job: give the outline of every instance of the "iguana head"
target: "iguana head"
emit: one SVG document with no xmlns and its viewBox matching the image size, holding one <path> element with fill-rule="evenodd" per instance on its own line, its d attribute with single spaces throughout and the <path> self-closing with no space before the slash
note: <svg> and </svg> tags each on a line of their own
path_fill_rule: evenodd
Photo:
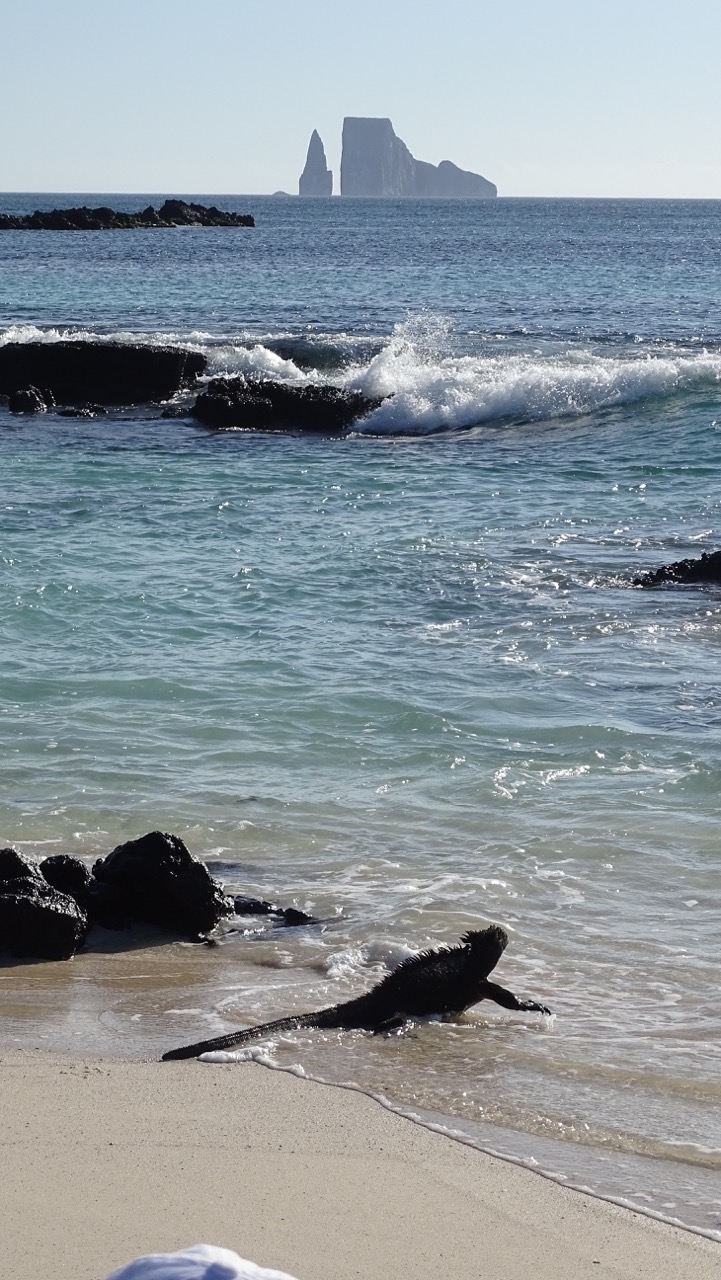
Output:
<svg viewBox="0 0 721 1280">
<path fill-rule="evenodd" d="M 509 941 L 508 936 L 504 929 L 497 925 L 492 925 L 483 930 L 472 930 L 465 933 L 462 937 L 462 944 L 469 949 L 474 966 L 478 968 L 479 976 L 486 976 L 494 969 L 501 957 Z"/>
</svg>

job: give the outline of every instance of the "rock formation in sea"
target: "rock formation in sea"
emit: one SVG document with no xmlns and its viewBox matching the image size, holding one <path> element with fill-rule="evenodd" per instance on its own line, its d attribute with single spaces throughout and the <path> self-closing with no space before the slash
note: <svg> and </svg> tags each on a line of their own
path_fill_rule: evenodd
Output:
<svg viewBox="0 0 721 1280">
<path fill-rule="evenodd" d="M 215 206 L 208 207 L 175 199 L 167 199 L 158 211 L 152 205 L 136 213 L 119 212 L 107 207 L 90 208 L 86 206 L 48 211 L 37 210 L 31 215 L 0 215 L 0 230 L 52 230 L 69 231 L 146 229 L 164 229 L 178 227 L 253 227 L 255 223 L 252 215 L 221 211 Z"/>
<path fill-rule="evenodd" d="M 344 121 L 341 167 L 341 196 L 400 198 L 450 198 L 483 199 L 497 197 L 497 187 L 480 175 L 459 168 L 446 159 L 437 166 L 415 159 L 406 145 L 395 133 L 389 118 L 346 117 Z"/>
<path fill-rule="evenodd" d="M 342 434 L 349 430 L 354 422 L 378 406 L 382 401 L 367 397 L 363 393 L 329 385 L 312 385 L 295 386 L 267 380 L 251 381 L 241 376 L 212 379 L 204 392 L 198 395 L 191 411 L 195 419 L 212 428 L 272 431 L 303 431 L 327 435 Z"/>
<path fill-rule="evenodd" d="M 310 139 L 305 166 L 299 180 L 299 195 L 305 197 L 332 196 L 333 174 L 328 168 L 323 144 L 318 132 L 314 129 Z"/>
<path fill-rule="evenodd" d="M 650 588 L 671 584 L 691 585 L 704 584 L 721 585 L 721 551 L 705 552 L 698 558 L 688 558 L 673 562 L 651 571 L 634 580 L 634 585 Z"/>
<path fill-rule="evenodd" d="M 56 342 L 8 343 L 0 347 L 0 396 L 11 397 L 10 408 L 13 413 L 37 413 L 56 404 L 67 406 L 91 403 L 102 406 L 143 404 L 167 400 L 185 386 L 190 386 L 205 369 L 206 362 L 203 354 L 178 348 L 88 340 L 69 340 Z"/>
<path fill-rule="evenodd" d="M 131 404 L 164 405 L 163 417 L 191 416 L 206 425 L 218 429 L 301 431 L 333 435 L 347 433 L 356 421 L 381 405 L 381 399 L 330 384 L 291 385 L 265 378 L 248 379 L 238 374 L 199 382 L 207 367 L 204 354 L 181 348 L 80 339 L 76 340 L 19 342 L 0 345 L 0 401 L 7 399 L 9 412 L 19 415 L 51 414 L 65 417 L 94 418 Z M 299 358 L 296 348 L 287 358 Z"/>
</svg>

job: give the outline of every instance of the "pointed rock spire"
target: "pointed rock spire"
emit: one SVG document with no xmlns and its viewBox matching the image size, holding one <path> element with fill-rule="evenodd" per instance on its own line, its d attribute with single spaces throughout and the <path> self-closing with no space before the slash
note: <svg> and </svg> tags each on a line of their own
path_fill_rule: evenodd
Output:
<svg viewBox="0 0 721 1280">
<path fill-rule="evenodd" d="M 333 177 L 332 172 L 328 168 L 323 144 L 318 132 L 314 129 L 310 139 L 305 167 L 299 181 L 299 196 L 332 196 Z"/>
</svg>

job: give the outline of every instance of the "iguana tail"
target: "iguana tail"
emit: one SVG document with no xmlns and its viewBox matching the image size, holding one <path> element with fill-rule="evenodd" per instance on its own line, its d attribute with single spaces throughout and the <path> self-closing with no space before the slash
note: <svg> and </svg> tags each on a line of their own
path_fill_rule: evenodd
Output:
<svg viewBox="0 0 721 1280">
<path fill-rule="evenodd" d="M 318 1025 L 318 1019 L 328 1010 L 323 1010 L 316 1014 L 309 1014 L 290 1016 L 235 1032 L 168 1051 L 162 1057 L 162 1061 L 167 1061 L 193 1058 L 205 1053 L 226 1050 L 262 1038 L 274 1032 Z"/>
</svg>

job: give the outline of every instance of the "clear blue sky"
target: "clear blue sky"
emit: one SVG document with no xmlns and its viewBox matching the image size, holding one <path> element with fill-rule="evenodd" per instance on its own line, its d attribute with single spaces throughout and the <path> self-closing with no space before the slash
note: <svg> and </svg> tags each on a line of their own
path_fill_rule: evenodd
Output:
<svg viewBox="0 0 721 1280">
<path fill-rule="evenodd" d="M 386 115 L 417 157 L 438 163 L 444 157 L 495 180 L 502 195 L 721 197 L 721 0 L 402 0 L 47 0 L 3 0 L 0 27 L 0 190 L 13 191 L 260 193 L 282 188 L 295 193 L 311 130 L 318 127 L 337 181 L 342 120 L 345 115 Z"/>
</svg>

